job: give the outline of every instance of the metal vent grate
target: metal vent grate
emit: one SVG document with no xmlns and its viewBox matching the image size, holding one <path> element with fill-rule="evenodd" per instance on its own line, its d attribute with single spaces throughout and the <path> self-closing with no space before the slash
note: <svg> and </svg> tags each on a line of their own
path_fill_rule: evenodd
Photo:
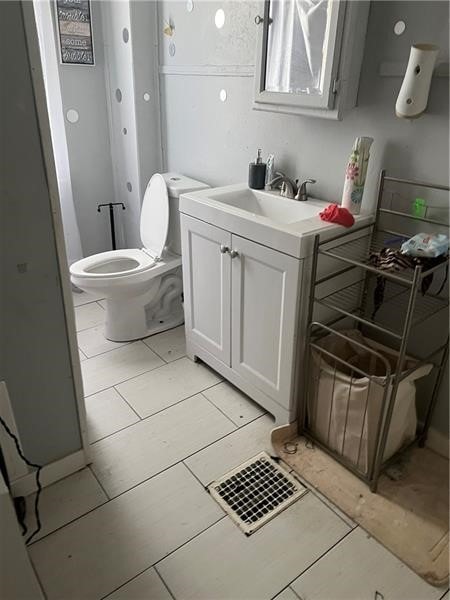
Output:
<svg viewBox="0 0 450 600">
<path fill-rule="evenodd" d="M 209 492 L 225 511 L 248 536 L 295 501 L 307 491 L 299 482 L 281 468 L 266 452 L 262 452 L 226 474 L 208 486 Z"/>
</svg>

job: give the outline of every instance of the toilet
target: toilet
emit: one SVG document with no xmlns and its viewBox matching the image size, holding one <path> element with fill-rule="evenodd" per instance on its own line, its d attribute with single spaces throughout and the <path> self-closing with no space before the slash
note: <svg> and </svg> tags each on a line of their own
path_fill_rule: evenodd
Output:
<svg viewBox="0 0 450 600">
<path fill-rule="evenodd" d="M 181 245 L 178 204 L 180 194 L 210 187 L 203 183 L 176 173 L 166 173 L 152 175 L 145 192 L 140 215 L 140 233 L 143 249 L 124 249 L 109 251 L 93 255 L 73 263 L 70 268 L 71 283 L 83 291 L 103 296 L 106 300 L 105 337 L 110 340 L 120 342 L 140 339 L 177 326 L 184 322 L 182 299 Z"/>
</svg>

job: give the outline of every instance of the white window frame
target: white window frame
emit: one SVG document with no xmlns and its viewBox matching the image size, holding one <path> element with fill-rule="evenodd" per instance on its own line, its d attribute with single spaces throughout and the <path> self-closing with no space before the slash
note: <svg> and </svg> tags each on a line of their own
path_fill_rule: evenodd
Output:
<svg viewBox="0 0 450 600">
<path fill-rule="evenodd" d="M 269 20 L 270 0 L 264 0 L 261 7 L 264 21 L 259 25 L 255 79 L 254 109 L 275 112 L 306 115 L 332 119 L 341 119 L 344 109 L 355 107 L 365 39 L 369 8 L 369 2 L 355 2 L 343 0 L 332 0 L 333 4 L 329 26 L 329 44 L 330 50 L 327 54 L 323 78 L 323 95 L 318 95 L 271 92 L 265 90 L 265 81 Z"/>
</svg>

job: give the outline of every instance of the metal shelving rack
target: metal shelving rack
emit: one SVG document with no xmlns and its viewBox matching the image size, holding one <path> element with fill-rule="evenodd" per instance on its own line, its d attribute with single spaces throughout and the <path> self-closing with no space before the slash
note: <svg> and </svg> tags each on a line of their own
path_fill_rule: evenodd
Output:
<svg viewBox="0 0 450 600">
<path fill-rule="evenodd" d="M 448 297 L 431 293 L 422 294 L 422 284 L 433 276 L 443 282 L 448 274 L 448 259 L 429 268 L 418 265 L 413 269 L 397 270 L 383 270 L 374 265 L 371 256 L 385 247 L 399 248 L 403 240 L 410 238 L 412 234 L 407 224 L 413 222 L 417 232 L 423 227 L 431 225 L 439 232 L 448 232 L 449 223 L 425 216 L 419 217 L 384 206 L 383 198 L 387 181 L 396 185 L 445 191 L 450 191 L 448 186 L 391 177 L 383 170 L 380 175 L 377 208 L 374 223 L 350 230 L 323 242 L 316 235 L 314 248 L 308 318 L 307 347 L 305 365 L 306 397 L 300 408 L 299 419 L 299 431 L 367 483 L 375 493 L 381 470 L 398 457 L 399 453 L 411 446 L 411 441 L 385 461 L 384 456 L 399 384 L 422 364 L 433 363 L 434 384 L 425 406 L 423 421 L 412 443 L 424 446 L 448 355 L 448 326 L 446 340 L 422 357 L 408 352 L 415 328 L 448 307 Z M 359 377 L 367 377 L 368 389 L 364 407 L 360 441 L 356 460 L 351 460 L 344 453 L 349 416 L 349 399 L 347 403 L 342 445 L 339 449 L 329 441 L 332 426 L 333 396 L 330 404 L 328 419 L 328 436 L 318 436 L 315 421 L 318 403 L 317 397 L 318 381 L 314 379 L 313 352 L 329 365 L 334 365 L 333 395 L 337 371 L 343 370 L 351 374 L 349 393 Z M 384 377 L 376 376 L 322 347 L 319 341 L 329 334 L 351 342 L 354 348 L 364 351 L 382 368 Z M 380 415 L 374 434 L 374 451 L 363 469 L 360 464 L 361 443 L 372 385 L 382 386 L 382 398 Z M 396 350 L 397 356 L 394 364 L 372 347 L 360 344 L 347 336 L 338 328 L 349 322 L 368 337 L 383 337 L 383 342 Z M 381 277 L 384 283 L 384 299 L 374 315 L 373 289 Z M 338 266 L 332 273 L 318 277 L 318 264 L 321 257 Z M 334 316 L 325 322 L 312 318 L 317 306 Z M 384 225 L 387 217 L 399 225 L 400 231 L 394 231 Z M 319 291 L 323 285 L 334 288 L 324 294 Z M 342 285 L 343 275 L 355 279 Z M 417 362 L 412 368 L 407 361 L 412 358 Z M 320 361 L 317 377 L 322 373 Z"/>
</svg>

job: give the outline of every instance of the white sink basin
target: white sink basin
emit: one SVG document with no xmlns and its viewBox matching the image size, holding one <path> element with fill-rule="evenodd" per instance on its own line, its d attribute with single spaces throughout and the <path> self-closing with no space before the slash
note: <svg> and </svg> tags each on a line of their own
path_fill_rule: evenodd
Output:
<svg viewBox="0 0 450 600">
<path fill-rule="evenodd" d="M 293 223 L 316 216 L 325 208 L 323 203 L 317 204 L 313 201 L 301 202 L 279 196 L 273 193 L 246 188 L 225 192 L 217 192 L 211 191 L 210 198 L 214 200 L 246 211 L 255 216 L 265 217 L 277 223 Z"/>
<path fill-rule="evenodd" d="M 340 226 L 322 221 L 318 214 L 330 203 L 310 197 L 307 201 L 298 201 L 281 197 L 279 192 L 273 192 L 249 189 L 246 184 L 234 184 L 217 188 L 210 188 L 195 192 L 188 192 L 180 196 L 179 211 L 185 215 L 196 218 L 229 232 L 298 258 L 309 256 L 313 250 L 314 234 L 320 234 L 322 240 L 330 237 L 343 230 Z M 362 225 L 366 222 L 367 216 L 358 215 L 355 220 Z"/>
</svg>

